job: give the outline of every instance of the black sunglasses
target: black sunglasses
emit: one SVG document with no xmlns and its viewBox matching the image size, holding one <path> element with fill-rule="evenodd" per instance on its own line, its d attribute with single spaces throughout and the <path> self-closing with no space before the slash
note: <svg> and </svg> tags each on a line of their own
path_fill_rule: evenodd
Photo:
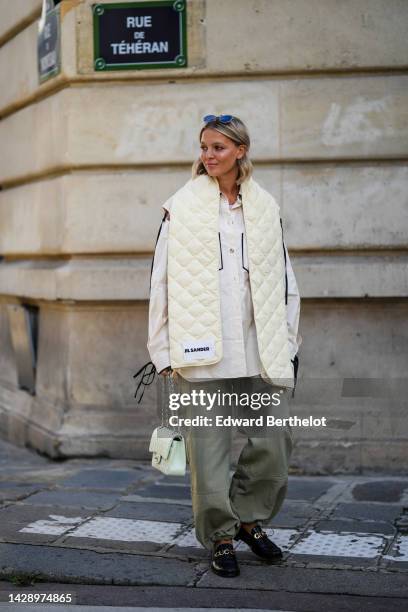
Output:
<svg viewBox="0 0 408 612">
<path fill-rule="evenodd" d="M 212 115 L 206 115 L 203 119 L 204 123 L 208 123 L 214 121 L 218 121 L 224 124 L 227 124 L 231 122 L 234 116 L 225 114 L 223 115 L 218 115 L 220 116 Z"/>
</svg>

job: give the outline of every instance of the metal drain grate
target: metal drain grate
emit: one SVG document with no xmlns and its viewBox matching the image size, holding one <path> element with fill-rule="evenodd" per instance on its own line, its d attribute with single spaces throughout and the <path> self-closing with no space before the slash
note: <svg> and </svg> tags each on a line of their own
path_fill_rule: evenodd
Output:
<svg viewBox="0 0 408 612">
<path fill-rule="evenodd" d="M 186 547 L 203 548 L 201 544 L 198 541 L 195 536 L 195 531 L 191 529 L 187 532 L 176 538 L 173 544 L 180 547 Z"/>
<path fill-rule="evenodd" d="M 162 544 L 171 542 L 182 525 L 179 523 L 173 523 L 154 521 L 126 519 L 120 518 L 97 517 L 70 533 L 69 536 L 74 537 L 83 537 L 123 541 L 144 541 Z"/>
<path fill-rule="evenodd" d="M 398 555 L 397 559 L 400 561 L 408 561 L 408 536 L 399 536 L 396 543 L 397 545 Z"/>
<path fill-rule="evenodd" d="M 327 532 L 309 532 L 307 538 L 296 544 L 291 550 L 292 554 L 312 555 L 342 557 L 350 557 L 373 558 L 380 554 L 384 546 L 384 541 L 381 537 L 362 534 L 356 534 L 344 533 L 338 534 Z"/>
<path fill-rule="evenodd" d="M 408 536 L 400 535 L 392 547 L 390 554 L 384 556 L 383 558 L 396 562 L 408 562 Z"/>
<path fill-rule="evenodd" d="M 95 538 L 103 540 L 132 541 L 144 541 L 162 544 L 171 542 L 180 528 L 181 523 L 175 523 L 117 518 L 105 517 L 97 517 L 67 533 L 67 537 L 78 537 Z M 32 533 L 62 535 L 73 528 L 78 522 L 83 522 L 87 518 L 77 517 L 72 518 L 54 515 L 50 515 L 51 520 L 38 520 L 18 531 Z"/>
<path fill-rule="evenodd" d="M 79 517 L 66 517 L 58 515 L 49 515 L 49 519 L 41 520 L 36 521 L 19 530 L 20 532 L 45 534 L 54 535 L 61 535 L 72 528 L 77 524 L 83 522 L 87 518 Z"/>
</svg>

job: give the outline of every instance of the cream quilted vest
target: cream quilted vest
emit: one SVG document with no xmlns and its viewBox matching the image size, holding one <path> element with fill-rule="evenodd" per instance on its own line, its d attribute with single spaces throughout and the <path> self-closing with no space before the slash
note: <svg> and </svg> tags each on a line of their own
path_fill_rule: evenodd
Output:
<svg viewBox="0 0 408 612">
<path fill-rule="evenodd" d="M 175 369 L 191 366 L 216 363 L 222 359 L 222 332 L 220 310 L 219 279 L 219 239 L 218 230 L 219 208 L 219 182 L 205 174 L 187 182 L 172 198 L 168 244 L 168 312 L 171 367 Z M 285 299 L 285 269 L 279 208 L 272 196 L 250 178 L 241 185 L 242 201 L 247 244 L 251 290 L 260 358 L 264 369 L 262 376 L 273 383 L 285 387 L 294 388 L 293 369 L 290 358 Z"/>
</svg>

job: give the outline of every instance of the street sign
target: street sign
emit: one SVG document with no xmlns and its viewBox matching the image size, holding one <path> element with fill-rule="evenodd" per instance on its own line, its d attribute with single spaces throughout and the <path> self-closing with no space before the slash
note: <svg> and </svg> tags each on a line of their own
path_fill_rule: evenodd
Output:
<svg viewBox="0 0 408 612">
<path fill-rule="evenodd" d="M 165 68 L 178 68 L 187 66 L 186 13 L 186 0 L 153 0 L 149 2 L 100 3 L 92 5 L 94 32 L 94 67 L 96 71 Z"/>
<path fill-rule="evenodd" d="M 43 0 L 42 13 L 39 23 L 38 38 L 37 46 L 38 50 L 38 70 L 40 84 L 50 78 L 55 76 L 60 72 L 61 64 L 60 39 L 60 18 L 59 5 L 55 7 L 53 0 Z"/>
</svg>

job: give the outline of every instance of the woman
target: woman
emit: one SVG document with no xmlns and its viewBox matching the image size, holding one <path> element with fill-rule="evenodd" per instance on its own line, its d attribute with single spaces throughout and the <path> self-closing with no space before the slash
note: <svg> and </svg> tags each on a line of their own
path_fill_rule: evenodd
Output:
<svg viewBox="0 0 408 612">
<path fill-rule="evenodd" d="M 174 375 L 180 392 L 191 394 L 203 390 L 214 398 L 221 392 L 229 393 L 280 392 L 294 387 L 296 380 L 300 302 L 296 282 L 283 239 L 279 208 L 273 198 L 252 179 L 252 165 L 248 157 L 250 140 L 247 129 L 241 120 L 231 115 L 205 116 L 199 137 L 202 155 L 193 165 L 192 178 L 163 205 L 165 212 L 157 240 L 152 266 L 149 317 L 148 349 L 155 368 L 163 376 Z M 211 552 L 211 569 L 219 575 L 229 577 L 239 575 L 232 539 L 243 540 L 262 560 L 273 561 L 281 556 L 281 550 L 268 537 L 260 525 L 270 520 L 281 508 L 287 489 L 288 464 L 292 446 L 290 427 L 270 427 L 262 437 L 243 426 L 238 429 L 249 438 L 239 458 L 235 474 L 230 478 L 231 434 L 225 428 L 212 426 L 202 436 L 191 426 L 186 436 L 187 457 L 190 466 L 192 501 L 197 539 Z M 209 405 L 202 404 L 201 413 L 209 414 Z M 230 408 L 217 405 L 218 410 L 226 414 Z"/>
</svg>

